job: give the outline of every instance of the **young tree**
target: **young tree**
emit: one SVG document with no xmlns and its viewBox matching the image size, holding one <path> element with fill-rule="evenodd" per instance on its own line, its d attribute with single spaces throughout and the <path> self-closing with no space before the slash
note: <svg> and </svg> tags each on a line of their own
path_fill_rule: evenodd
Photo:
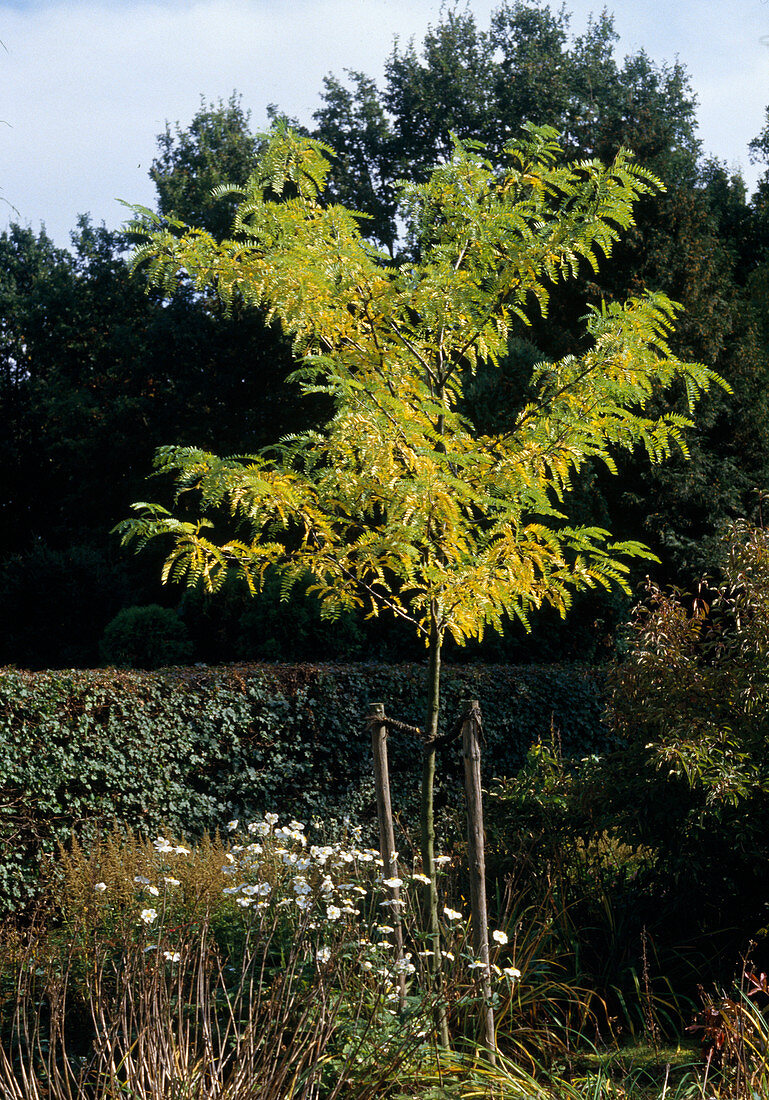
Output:
<svg viewBox="0 0 769 1100">
<path fill-rule="evenodd" d="M 325 429 L 288 438 L 255 456 L 222 459 L 197 449 L 166 447 L 157 452 L 157 469 L 176 478 L 177 500 L 193 494 L 200 519 L 179 518 L 158 505 L 137 504 L 138 516 L 119 525 L 124 541 L 141 547 L 159 535 L 172 540 L 163 577 L 217 590 L 233 569 L 256 588 L 268 565 L 282 569 L 286 585 L 308 574 L 329 616 L 350 605 L 393 614 L 423 637 L 429 655 L 429 691 L 423 767 L 422 852 L 437 963 L 439 959 L 432 792 L 439 711 L 441 647 L 448 633 L 461 643 L 499 625 L 503 612 L 527 622 L 529 611 L 549 602 L 565 615 L 574 590 L 624 584 L 628 558 L 645 552 L 636 542 L 612 542 L 607 530 L 569 525 L 566 512 L 571 481 L 595 458 L 612 468 L 611 449 L 643 447 L 656 462 L 683 445 L 683 416 L 648 412 L 652 396 L 675 380 L 685 388 L 691 406 L 717 376 L 703 366 L 679 361 L 665 343 L 676 307 L 663 295 L 650 295 L 590 312 L 584 355 L 535 365 L 524 402 L 501 412 L 493 432 L 472 422 L 464 396 L 479 363 L 497 362 L 513 333 L 536 308 L 546 313 L 550 287 L 586 266 L 594 268 L 632 221 L 635 201 L 658 183 L 622 152 L 608 169 L 595 161 L 563 165 L 554 130 L 532 128 L 493 164 L 478 146 L 456 142 L 449 158 L 423 184 L 405 187 L 402 209 L 415 259 L 395 267 L 362 237 L 358 217 L 345 207 L 323 202 L 328 148 L 278 126 L 237 210 L 233 238 L 220 244 L 205 231 L 160 223 L 136 256 L 155 286 L 172 286 L 181 275 L 201 287 L 215 285 L 220 296 L 262 305 L 293 336 L 303 392 L 323 391 L 334 403 Z M 229 511 L 234 529 L 215 536 L 213 529 Z"/>
</svg>

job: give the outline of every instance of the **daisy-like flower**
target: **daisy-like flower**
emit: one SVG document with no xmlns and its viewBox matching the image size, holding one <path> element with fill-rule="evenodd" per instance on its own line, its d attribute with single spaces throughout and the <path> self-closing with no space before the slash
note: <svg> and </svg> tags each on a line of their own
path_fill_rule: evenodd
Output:
<svg viewBox="0 0 769 1100">
<path fill-rule="evenodd" d="M 447 919 L 453 921 L 457 921 L 462 919 L 462 913 L 453 909 L 449 907 L 445 906 L 443 911 Z"/>
<path fill-rule="evenodd" d="M 169 876 L 164 876 L 163 880 L 167 885 L 172 887 L 180 885 L 180 880 Z"/>
<path fill-rule="evenodd" d="M 264 818 L 265 822 L 269 825 L 275 825 L 279 819 L 277 814 L 271 813 L 265 813 Z"/>
<path fill-rule="evenodd" d="M 183 846 L 175 846 L 173 849 L 174 853 L 182 855 L 190 855 L 190 849 Z"/>
<path fill-rule="evenodd" d="M 388 878 L 382 880 L 383 884 L 389 888 L 394 889 L 399 887 L 403 885 L 404 883 L 402 879 L 396 876 Z"/>
<path fill-rule="evenodd" d="M 140 914 L 140 920 L 149 925 L 153 923 L 157 918 L 157 911 L 153 908 L 144 908 Z"/>
<path fill-rule="evenodd" d="M 168 841 L 163 836 L 158 836 L 153 843 L 154 847 L 158 852 L 167 853 L 173 850 Z"/>
<path fill-rule="evenodd" d="M 486 963 L 481 960 L 474 960 L 469 963 L 469 970 L 487 970 Z"/>
<path fill-rule="evenodd" d="M 107 888 L 106 883 L 102 882 L 95 883 L 94 887 L 94 891 L 98 893 L 102 893 L 106 891 Z"/>
<path fill-rule="evenodd" d="M 180 952 L 174 951 L 164 950 L 163 955 L 166 960 L 172 962 L 179 962 L 181 958 Z"/>
<path fill-rule="evenodd" d="M 340 908 L 334 905 L 327 905 L 327 917 L 330 921 L 334 921 L 338 920 L 342 916 L 342 912 Z"/>
<path fill-rule="evenodd" d="M 236 902 L 240 907 L 245 908 L 251 906 L 252 902 L 251 897 L 236 897 Z"/>
<path fill-rule="evenodd" d="M 435 857 L 434 861 L 437 866 L 442 866 L 451 862 L 451 857 L 447 855 L 441 855 Z"/>
<path fill-rule="evenodd" d="M 508 942 L 508 938 L 507 934 L 503 931 L 499 930 L 493 930 L 492 937 L 495 942 L 501 945 L 506 945 Z"/>
<path fill-rule="evenodd" d="M 514 981 L 521 978 L 521 972 L 518 968 L 512 967 L 505 967 L 502 972 L 509 980 Z"/>
<path fill-rule="evenodd" d="M 427 876 L 421 873 L 415 873 L 411 875 L 412 879 L 421 883 L 425 885 L 429 885 L 431 883 L 431 879 Z"/>
<path fill-rule="evenodd" d="M 144 876 L 135 876 L 133 880 L 135 884 L 145 885 L 149 885 L 150 880 Z"/>
<path fill-rule="evenodd" d="M 235 831 L 238 827 L 239 823 L 238 819 L 233 819 L 227 823 L 227 828 L 229 832 Z"/>
<path fill-rule="evenodd" d="M 323 964 L 327 963 L 331 957 L 331 951 L 329 947 L 320 947 L 316 953 L 316 959 L 318 963 Z"/>
<path fill-rule="evenodd" d="M 159 896 L 159 888 L 153 885 L 148 885 L 146 888 L 147 893 L 153 896 Z"/>
</svg>

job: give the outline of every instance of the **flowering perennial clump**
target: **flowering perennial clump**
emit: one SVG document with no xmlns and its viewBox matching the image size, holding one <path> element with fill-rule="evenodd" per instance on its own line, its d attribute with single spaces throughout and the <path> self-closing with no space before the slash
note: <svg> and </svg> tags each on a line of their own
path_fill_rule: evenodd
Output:
<svg viewBox="0 0 769 1100">
<path fill-rule="evenodd" d="M 184 952 L 182 910 L 193 920 L 190 905 L 205 905 L 207 914 L 216 913 L 223 919 L 245 923 L 244 930 L 265 940 L 282 936 L 305 951 L 307 963 L 330 974 L 343 969 L 347 977 L 353 972 L 390 1006 L 398 1000 L 399 981 L 419 981 L 421 974 L 427 975 L 434 953 L 412 918 L 411 900 L 428 878 L 420 869 L 385 876 L 379 852 L 362 844 L 360 828 L 346 824 L 346 840 L 333 843 L 313 843 L 304 824 L 296 819 L 280 825 L 278 814 L 268 813 L 261 820 L 245 823 L 235 817 L 226 824 L 225 840 L 208 848 L 205 877 L 200 870 L 201 853 L 159 834 L 147 849 L 147 859 L 130 881 L 135 899 L 134 929 L 141 939 L 143 929 L 152 929 L 153 942 L 141 948 L 172 964 L 181 961 Z M 452 966 L 452 975 L 471 985 L 488 968 L 469 951 L 464 913 L 447 905 L 443 909 L 443 964 Z M 98 865 L 90 890 L 104 909 L 125 907 L 125 896 Z M 487 970 L 509 989 L 521 976 L 516 967 L 500 965 L 499 953 L 509 944 L 505 931 L 495 930 L 492 934 L 496 954 Z M 438 875 L 444 874 L 451 857 L 437 858 Z M 400 950 L 395 932 L 399 924 L 407 947 Z M 397 888 L 402 896 L 393 899 L 389 893 Z"/>
</svg>

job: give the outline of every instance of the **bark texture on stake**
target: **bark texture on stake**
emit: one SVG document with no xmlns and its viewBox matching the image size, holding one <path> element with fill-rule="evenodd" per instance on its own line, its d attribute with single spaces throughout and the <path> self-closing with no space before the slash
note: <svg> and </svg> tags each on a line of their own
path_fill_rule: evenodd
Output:
<svg viewBox="0 0 769 1100">
<path fill-rule="evenodd" d="M 495 1064 L 496 1045 L 490 969 L 485 874 L 484 832 L 482 803 L 480 738 L 482 725 L 478 700 L 470 700 L 465 703 L 465 715 L 462 727 L 467 812 L 470 883 L 474 956 L 485 965 L 480 971 L 483 1000 L 481 1011 L 481 1021 L 484 1044 L 488 1050 L 491 1063 Z"/>
<path fill-rule="evenodd" d="M 387 742 L 387 729 L 384 703 L 373 704 L 369 720 L 371 729 L 381 857 L 383 862 L 383 878 L 388 879 L 398 878 L 392 809 L 390 794 Z M 400 889 L 397 885 L 387 887 L 390 900 L 394 903 L 391 908 L 396 963 L 402 966 L 404 961 L 400 898 Z M 406 992 L 405 973 L 401 970 L 398 977 L 399 1007 L 403 1011 Z"/>
</svg>

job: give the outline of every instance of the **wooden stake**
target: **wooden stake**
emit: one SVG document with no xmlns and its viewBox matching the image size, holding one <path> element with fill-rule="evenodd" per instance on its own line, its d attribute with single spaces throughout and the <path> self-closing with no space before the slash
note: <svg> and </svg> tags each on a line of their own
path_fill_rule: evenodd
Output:
<svg viewBox="0 0 769 1100">
<path fill-rule="evenodd" d="M 380 853 L 383 864 L 383 878 L 388 879 L 398 879 L 398 872 L 390 791 L 387 746 L 387 726 L 385 720 L 385 708 L 383 703 L 372 704 L 372 712 L 369 718 L 371 731 L 380 843 Z M 396 962 L 402 968 L 404 964 L 403 939 L 401 919 L 400 889 L 398 885 L 385 887 L 393 904 L 391 908 L 393 932 L 393 940 Z M 398 976 L 399 1007 L 402 1012 L 405 1006 L 406 987 L 405 972 L 401 969 Z"/>
<path fill-rule="evenodd" d="M 480 734 L 481 730 L 480 706 L 477 700 L 470 700 L 465 703 L 465 716 L 462 729 L 467 815 L 471 905 L 474 953 L 476 959 L 484 964 L 484 969 L 480 970 L 483 1001 L 481 1012 L 481 1023 L 484 1045 L 488 1051 L 491 1064 L 496 1065 L 496 1046 L 489 952 L 485 872 L 485 846 L 482 803 Z"/>
</svg>

